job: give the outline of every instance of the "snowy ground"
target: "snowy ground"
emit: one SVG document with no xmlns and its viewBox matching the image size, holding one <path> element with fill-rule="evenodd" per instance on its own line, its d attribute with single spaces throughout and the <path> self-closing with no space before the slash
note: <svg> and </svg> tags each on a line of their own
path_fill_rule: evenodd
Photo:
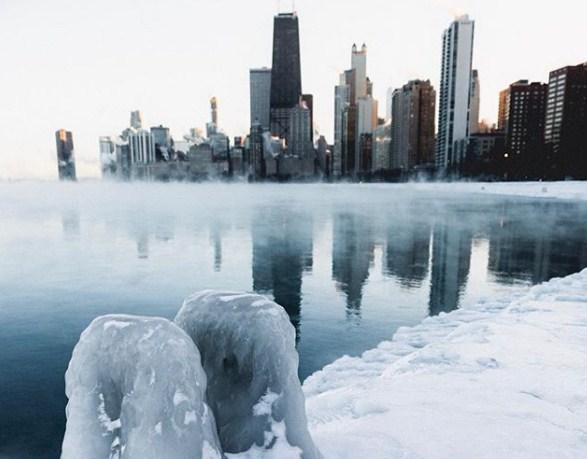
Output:
<svg viewBox="0 0 587 459">
<path fill-rule="evenodd" d="M 400 330 L 393 339 L 364 354 L 362 358 L 343 358 L 310 377 L 304 385 L 311 433 L 326 458 L 360 458 L 364 459 L 405 458 L 587 458 L 587 269 L 581 273 L 534 287 L 514 298 L 490 301 L 427 320 L 415 328 Z"/>
<path fill-rule="evenodd" d="M 475 193 L 535 197 L 582 200 L 587 200 L 587 182 L 571 181 L 566 182 L 496 182 L 492 183 L 474 182 L 436 183 L 422 183 L 412 184 L 415 188 L 423 190 L 444 192 L 449 190 L 452 192 Z"/>
</svg>

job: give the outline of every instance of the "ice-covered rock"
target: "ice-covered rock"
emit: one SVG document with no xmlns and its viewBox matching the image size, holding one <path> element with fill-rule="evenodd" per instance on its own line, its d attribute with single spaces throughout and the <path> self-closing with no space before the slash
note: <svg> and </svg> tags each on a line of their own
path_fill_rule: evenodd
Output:
<svg viewBox="0 0 587 459">
<path fill-rule="evenodd" d="M 225 453 L 244 453 L 240 458 L 267 457 L 315 459 L 321 457 L 308 432 L 304 397 L 298 377 L 298 356 L 295 346 L 295 331 L 284 308 L 260 295 L 205 291 L 193 295 L 185 301 L 175 320 L 193 339 L 200 351 L 204 368 L 208 378 L 207 400 L 215 415 L 221 444 Z"/>
<path fill-rule="evenodd" d="M 67 424 L 61 459 L 197 459 L 213 459 L 222 457 L 212 412 L 205 403 L 206 377 L 203 371 L 198 350 L 191 339 L 176 325 L 164 319 L 117 316 L 107 316 L 96 319 L 84 332 L 75 348 L 66 376 L 66 393 L 69 399 L 67 407 Z"/>
</svg>

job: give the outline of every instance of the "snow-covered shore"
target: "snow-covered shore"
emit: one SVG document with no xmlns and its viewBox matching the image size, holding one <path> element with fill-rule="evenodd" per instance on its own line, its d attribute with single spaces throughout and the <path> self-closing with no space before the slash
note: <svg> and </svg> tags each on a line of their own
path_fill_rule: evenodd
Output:
<svg viewBox="0 0 587 459">
<path fill-rule="evenodd" d="M 476 193 L 525 197 L 536 197 L 558 199 L 581 200 L 587 200 L 587 182 L 573 181 L 568 181 L 564 182 L 493 182 L 489 183 L 481 182 L 455 182 L 451 183 L 435 182 L 416 183 L 412 184 L 414 188 L 426 191 L 467 193 Z"/>
<path fill-rule="evenodd" d="M 393 339 L 364 354 L 362 358 L 342 358 L 310 377 L 304 385 L 310 430 L 325 458 L 361 458 L 365 459 L 406 458 L 587 458 L 587 270 L 580 273 L 534 287 L 514 298 L 489 301 L 426 320 L 417 327 L 400 330 Z"/>
</svg>

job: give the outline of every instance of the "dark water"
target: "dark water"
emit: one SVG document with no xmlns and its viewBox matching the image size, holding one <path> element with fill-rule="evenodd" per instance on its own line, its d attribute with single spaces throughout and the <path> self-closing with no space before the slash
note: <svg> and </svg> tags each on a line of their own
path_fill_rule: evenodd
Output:
<svg viewBox="0 0 587 459">
<path fill-rule="evenodd" d="M 81 332 L 98 314 L 121 313 L 174 317 L 184 298 L 195 291 L 207 288 L 264 292 L 286 308 L 297 331 L 301 379 L 344 354 L 358 355 L 392 336 L 398 327 L 417 324 L 428 315 L 454 310 L 490 296 L 505 294 L 548 279 L 573 273 L 587 266 L 587 207 L 581 203 L 415 191 L 408 186 L 331 186 L 113 185 L 4 184 L 0 186 L 0 458 L 58 458 L 65 421 L 64 375 L 71 352 Z"/>
</svg>

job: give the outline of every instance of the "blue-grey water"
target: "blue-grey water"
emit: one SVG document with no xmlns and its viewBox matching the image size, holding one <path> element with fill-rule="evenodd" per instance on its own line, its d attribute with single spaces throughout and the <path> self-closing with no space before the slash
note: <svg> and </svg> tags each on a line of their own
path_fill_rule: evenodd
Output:
<svg viewBox="0 0 587 459">
<path fill-rule="evenodd" d="M 0 458 L 58 458 L 65 422 L 64 374 L 72 351 L 82 331 L 98 315 L 113 313 L 156 315 L 172 319 L 186 296 L 204 288 L 263 292 L 286 308 L 297 331 L 301 379 L 343 355 L 358 355 L 392 336 L 398 327 L 415 325 L 427 316 L 447 312 L 491 296 L 502 295 L 548 279 L 573 273 L 587 266 L 587 205 L 576 202 L 468 195 L 447 192 L 421 192 L 408 185 L 386 186 L 334 185 L 264 185 L 100 184 L 17 183 L 0 185 Z"/>
</svg>

